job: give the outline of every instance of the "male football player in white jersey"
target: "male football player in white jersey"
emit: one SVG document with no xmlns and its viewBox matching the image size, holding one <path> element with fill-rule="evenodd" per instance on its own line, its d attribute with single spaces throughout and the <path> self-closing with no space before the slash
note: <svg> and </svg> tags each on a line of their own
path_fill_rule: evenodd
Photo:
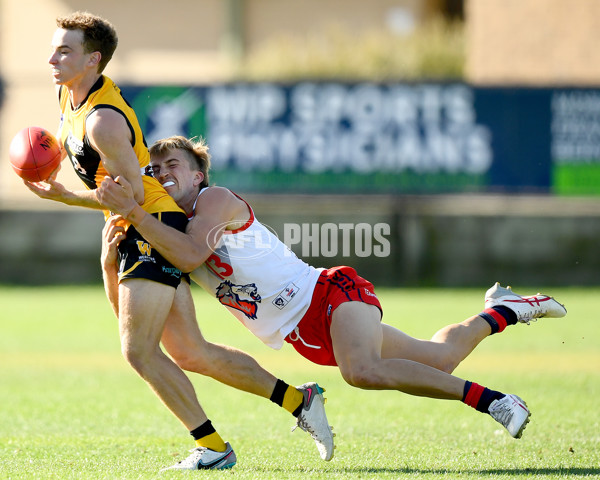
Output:
<svg viewBox="0 0 600 480">
<path fill-rule="evenodd" d="M 414 338 L 382 322 L 382 309 L 371 284 L 347 266 L 318 270 L 299 259 L 255 218 L 253 210 L 244 200 L 224 187 L 209 187 L 208 178 L 210 159 L 207 146 L 201 141 L 191 141 L 183 137 L 172 137 L 159 141 L 151 147 L 151 167 L 155 176 L 190 218 L 186 233 L 169 228 L 147 214 L 134 200 L 128 183 L 120 178 L 106 178 L 98 190 L 100 201 L 113 212 L 117 212 L 133 224 L 163 256 L 212 294 L 251 331 L 267 345 L 276 349 L 288 341 L 302 355 L 317 364 L 337 366 L 346 382 L 358 388 L 378 390 L 397 390 L 413 395 L 461 401 L 481 412 L 489 414 L 506 428 L 513 437 L 520 438 L 531 414 L 525 402 L 515 395 L 502 393 L 452 375 L 453 370 L 487 336 L 501 332 L 509 325 L 528 322 L 541 317 L 563 317 L 567 310 L 551 297 L 540 294 L 524 298 L 497 284 L 486 292 L 484 310 L 460 323 L 450 325 L 440 330 L 428 341 Z M 188 343 L 168 349 L 174 357 L 186 369 L 194 371 L 196 361 L 201 364 L 203 352 Z M 114 230 L 106 233 L 106 241 L 118 242 Z M 113 268 L 107 255 L 103 267 L 106 271 Z M 117 301 L 115 292 L 111 301 Z"/>
</svg>

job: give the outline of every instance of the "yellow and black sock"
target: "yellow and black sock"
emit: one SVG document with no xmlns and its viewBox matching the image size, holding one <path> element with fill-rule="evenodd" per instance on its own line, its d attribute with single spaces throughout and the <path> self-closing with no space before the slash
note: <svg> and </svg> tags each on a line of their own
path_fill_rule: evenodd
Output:
<svg viewBox="0 0 600 480">
<path fill-rule="evenodd" d="M 278 379 L 275 386 L 272 394 L 270 400 L 288 411 L 296 417 L 301 413 L 304 401 L 304 397 L 303 393 L 294 387 L 289 385 L 281 380 Z"/>
<path fill-rule="evenodd" d="M 195 441 L 197 447 L 205 447 L 211 450 L 219 452 L 224 452 L 227 448 L 226 444 L 214 428 L 210 420 L 207 420 L 206 422 L 190 432 Z"/>
</svg>

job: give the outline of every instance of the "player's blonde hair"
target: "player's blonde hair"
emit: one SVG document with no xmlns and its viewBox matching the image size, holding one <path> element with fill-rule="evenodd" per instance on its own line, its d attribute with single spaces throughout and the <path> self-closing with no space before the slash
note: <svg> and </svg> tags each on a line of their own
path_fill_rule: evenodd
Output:
<svg viewBox="0 0 600 480">
<path fill-rule="evenodd" d="M 101 58 L 98 64 L 98 73 L 102 73 L 117 47 L 118 39 L 115 28 L 110 22 L 100 17 L 87 12 L 78 11 L 66 16 L 56 18 L 57 27 L 67 30 L 80 30 L 83 34 L 83 47 L 85 53 L 100 52 Z"/>
<path fill-rule="evenodd" d="M 162 156 L 173 150 L 182 150 L 187 152 L 191 169 L 202 172 L 204 176 L 204 181 L 200 184 L 200 188 L 209 187 L 209 173 L 211 162 L 210 163 L 211 156 L 209 153 L 209 148 L 205 140 L 200 137 L 196 137 L 189 139 L 183 136 L 172 136 L 167 138 L 156 141 L 149 149 L 150 155 L 158 155 Z"/>
</svg>

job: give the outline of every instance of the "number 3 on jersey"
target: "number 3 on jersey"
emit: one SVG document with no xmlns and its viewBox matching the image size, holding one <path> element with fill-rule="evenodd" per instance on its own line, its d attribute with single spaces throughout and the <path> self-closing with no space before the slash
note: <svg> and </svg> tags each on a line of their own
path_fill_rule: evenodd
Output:
<svg viewBox="0 0 600 480">
<path fill-rule="evenodd" d="M 233 274 L 233 270 L 231 266 L 220 259 L 217 255 L 213 253 L 205 262 L 208 268 L 221 278 L 229 277 Z"/>
</svg>

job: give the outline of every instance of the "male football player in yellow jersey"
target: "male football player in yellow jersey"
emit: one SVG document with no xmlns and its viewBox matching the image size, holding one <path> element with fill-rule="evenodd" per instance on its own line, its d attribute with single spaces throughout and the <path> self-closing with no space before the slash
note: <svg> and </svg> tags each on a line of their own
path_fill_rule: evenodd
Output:
<svg viewBox="0 0 600 480">
<path fill-rule="evenodd" d="M 104 19 L 85 12 L 78 12 L 57 19 L 57 29 L 52 40 L 52 53 L 49 59 L 61 109 L 59 136 L 61 147 L 88 190 L 70 191 L 56 180 L 56 174 L 44 183 L 25 182 L 28 188 L 40 197 L 72 205 L 102 210 L 95 191 L 105 176 L 125 178 L 131 184 L 134 197 L 144 210 L 162 222 L 180 231 L 184 231 L 188 222 L 187 217 L 156 179 L 142 174 L 149 163 L 149 154 L 135 113 L 123 98 L 118 87 L 102 73 L 117 47 L 117 35 L 112 25 Z M 119 304 L 113 306 L 118 317 L 122 352 L 127 361 L 191 433 L 197 446 L 188 458 L 170 468 L 183 469 L 218 469 L 232 467 L 236 462 L 235 453 L 215 430 L 199 403 L 191 383 L 181 368 L 162 352 L 159 344 L 166 333 L 173 339 L 184 327 L 176 322 L 168 322 L 170 311 L 185 312 L 180 318 L 196 317 L 188 283 L 182 280 L 182 272 L 168 262 L 131 226 L 126 227 L 125 239 L 119 244 Z M 296 416 L 299 425 L 313 435 L 323 459 L 329 460 L 333 454 L 333 438 L 324 412 L 322 391 L 316 383 L 309 383 L 296 388 L 278 379 L 260 367 L 252 357 L 236 349 L 207 343 L 198 329 L 194 332 L 195 340 L 201 342 L 210 364 L 207 374 L 229 385 L 270 399 Z M 185 332 L 191 332 L 186 324 Z"/>
</svg>

